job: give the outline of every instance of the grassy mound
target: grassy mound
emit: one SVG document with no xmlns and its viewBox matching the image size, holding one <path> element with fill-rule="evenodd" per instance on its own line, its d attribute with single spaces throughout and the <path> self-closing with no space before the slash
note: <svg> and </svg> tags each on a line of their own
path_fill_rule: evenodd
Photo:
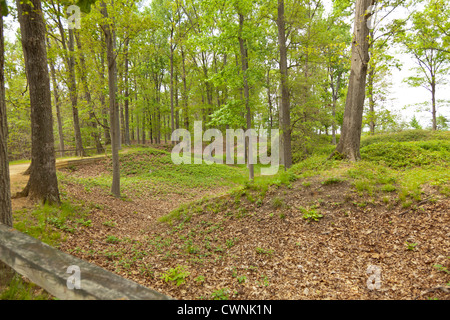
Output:
<svg viewBox="0 0 450 320">
<path fill-rule="evenodd" d="M 392 168 L 406 168 L 419 166 L 438 165 L 448 165 L 450 158 L 450 141 L 440 140 L 432 140 L 430 141 L 393 142 L 380 142 L 371 144 L 366 146 L 361 149 L 361 155 L 364 160 L 387 165 Z"/>
<path fill-rule="evenodd" d="M 409 130 L 395 133 L 378 134 L 373 136 L 363 136 L 361 139 L 361 148 L 365 147 L 372 144 L 381 143 L 407 142 L 416 141 L 442 140 L 450 140 L 450 131 L 437 131 L 435 132 L 427 130 Z"/>
</svg>

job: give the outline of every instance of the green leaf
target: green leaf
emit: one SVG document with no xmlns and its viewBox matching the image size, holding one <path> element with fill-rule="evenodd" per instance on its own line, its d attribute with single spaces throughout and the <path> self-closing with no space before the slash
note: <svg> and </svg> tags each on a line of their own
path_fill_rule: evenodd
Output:
<svg viewBox="0 0 450 320">
<path fill-rule="evenodd" d="M 77 4 L 80 8 L 81 11 L 85 13 L 89 13 L 91 10 L 91 6 L 97 1 L 95 0 L 78 0 L 77 3 Z"/>
<path fill-rule="evenodd" d="M 3 16 L 7 16 L 9 12 L 8 7 L 6 1 L 7 0 L 0 0 L 0 15 Z"/>
</svg>

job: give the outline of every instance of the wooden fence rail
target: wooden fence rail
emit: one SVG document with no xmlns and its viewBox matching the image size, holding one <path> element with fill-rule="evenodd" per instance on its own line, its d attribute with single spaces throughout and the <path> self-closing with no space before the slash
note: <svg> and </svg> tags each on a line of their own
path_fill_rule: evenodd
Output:
<svg viewBox="0 0 450 320">
<path fill-rule="evenodd" d="M 85 261 L 51 247 L 36 239 L 4 225 L 0 224 L 0 260 L 28 279 L 59 299 L 72 300 L 94 299 L 103 300 L 172 300 L 172 298 L 138 284 Z"/>
</svg>

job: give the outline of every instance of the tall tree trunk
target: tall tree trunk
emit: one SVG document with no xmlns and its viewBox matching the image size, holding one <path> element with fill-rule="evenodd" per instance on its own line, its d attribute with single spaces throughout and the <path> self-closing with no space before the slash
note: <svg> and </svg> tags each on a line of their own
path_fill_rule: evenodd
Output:
<svg viewBox="0 0 450 320">
<path fill-rule="evenodd" d="M 106 97 L 102 90 L 100 90 L 99 98 L 101 106 L 101 110 L 103 122 L 103 133 L 105 141 L 105 146 L 109 144 L 111 144 L 111 138 L 110 129 L 108 125 L 108 119 L 107 121 L 109 111 L 107 106 L 106 103 Z M 104 46 L 101 46 L 100 62 L 100 66 L 98 70 L 99 76 L 103 84 L 105 81 L 105 71 L 104 50 Z M 102 42 L 105 41 L 103 36 L 101 36 L 102 40 Z"/>
<path fill-rule="evenodd" d="M 282 163 L 286 169 L 292 167 L 291 137 L 290 107 L 290 102 L 288 82 L 287 50 L 286 43 L 284 8 L 284 0 L 278 0 L 278 16 L 277 20 L 278 30 L 278 37 L 280 57 L 281 92 L 280 118 L 281 142 Z"/>
<path fill-rule="evenodd" d="M 431 89 L 432 97 L 432 130 L 435 131 L 437 130 L 436 111 L 436 88 L 435 77 L 433 74 L 432 79 Z"/>
<path fill-rule="evenodd" d="M 77 88 L 76 82 L 74 48 L 74 34 L 73 29 L 69 29 L 69 37 L 68 46 L 69 52 L 68 63 L 69 71 L 69 86 L 70 96 L 72 107 L 73 122 L 74 128 L 76 148 L 76 152 L 78 156 L 85 156 L 85 152 L 82 144 L 82 140 L 79 120 Z"/>
<path fill-rule="evenodd" d="M 339 98 L 339 92 L 341 85 L 342 73 L 340 70 L 337 76 L 336 84 L 335 85 L 333 71 L 331 67 L 329 67 L 329 71 L 330 79 L 332 94 L 332 126 L 331 124 L 332 130 L 332 145 L 336 145 L 337 141 L 336 140 L 336 112 L 337 102 Z"/>
<path fill-rule="evenodd" d="M 56 72 L 54 62 L 52 59 L 49 59 L 49 64 L 51 73 L 51 77 L 55 102 L 56 111 L 58 128 L 60 156 L 63 157 L 65 156 L 64 147 L 65 149 L 64 142 L 63 129 L 61 113 L 61 102 L 59 94 L 59 90 L 58 85 L 56 79 Z M 49 49 L 50 49 L 50 41 L 48 38 L 47 41 Z"/>
<path fill-rule="evenodd" d="M 125 97 L 124 106 L 125 117 L 124 136 L 124 141 L 125 145 L 130 145 L 130 135 L 129 120 L 130 122 L 129 107 L 129 66 L 128 68 L 129 60 L 128 56 L 129 54 L 128 50 L 129 44 L 129 38 L 126 38 L 124 45 L 124 56 L 125 56 L 124 60 L 125 68 L 124 72 L 125 78 L 125 92 L 124 99 Z"/>
<path fill-rule="evenodd" d="M 115 36 L 113 26 L 107 22 L 103 26 L 103 28 L 107 50 L 108 74 L 109 95 L 110 109 L 110 128 L 112 152 L 113 174 L 113 178 L 111 190 L 112 194 L 116 197 L 120 197 L 120 167 L 119 158 L 120 136 L 120 131 L 119 106 L 117 100 L 117 64 L 115 54 Z M 104 1 L 102 1 L 102 14 L 106 21 L 109 21 L 107 7 Z"/>
<path fill-rule="evenodd" d="M 270 80 L 270 69 L 269 67 L 267 74 L 267 83 L 266 81 L 267 88 L 267 92 L 269 111 L 269 133 L 273 126 L 273 106 L 271 94 L 270 85 L 271 85 Z"/>
<path fill-rule="evenodd" d="M 0 199 L 0 223 L 11 227 L 13 226 L 12 221 L 11 195 L 10 190 L 9 160 L 8 159 L 8 131 L 6 110 L 5 93 L 4 62 L 4 47 L 3 24 L 3 15 L 0 7 L 0 125 Z M 2 272 L 2 267 L 0 261 L 0 272 Z"/>
<path fill-rule="evenodd" d="M 142 124 L 142 144 L 144 144 L 145 146 L 146 142 L 145 127 L 145 112 L 143 113 Z M 153 141 L 150 142 L 153 144 Z"/>
<path fill-rule="evenodd" d="M 4 46 L 3 23 L 3 14 L 1 6 L 0 9 L 0 223 L 13 228 L 13 221 L 11 199 L 9 166 L 8 153 L 8 131 L 6 110 L 5 93 L 4 62 Z M 13 278 L 15 273 L 14 270 L 7 265 L 0 261 L 0 286 L 4 284 L 9 284 Z"/>
<path fill-rule="evenodd" d="M 183 74 L 182 72 L 183 90 L 183 101 L 184 107 L 183 111 L 185 128 L 187 130 L 189 130 L 189 124 L 188 103 L 188 97 L 187 86 L 186 71 L 185 54 L 182 46 L 181 48 L 182 64 Z"/>
<path fill-rule="evenodd" d="M 241 63 L 243 74 L 243 79 L 244 95 L 246 110 L 246 120 L 247 130 L 251 129 L 252 121 L 251 117 L 251 113 L 249 101 L 249 94 L 248 73 L 247 75 L 248 67 L 248 54 L 247 47 L 245 41 L 242 37 L 243 28 L 244 24 L 244 18 L 243 14 L 239 13 L 239 39 L 241 59 Z M 250 148 L 250 137 L 246 136 L 246 143 L 247 157 L 249 172 L 249 179 L 252 180 L 254 179 L 254 165 L 250 161 L 250 152 L 252 152 L 252 148 Z"/>
<path fill-rule="evenodd" d="M 374 90 L 373 86 L 374 84 L 374 71 L 372 67 L 371 69 L 368 76 L 368 85 L 369 93 L 368 91 L 369 97 L 369 103 L 370 123 L 369 121 L 370 134 L 373 135 L 375 134 L 375 107 Z"/>
<path fill-rule="evenodd" d="M 338 153 L 351 161 L 356 161 L 360 160 L 360 142 L 362 126 L 362 119 L 364 107 L 366 79 L 369 61 L 369 30 L 367 24 L 369 16 L 367 12 L 368 7 L 373 4 L 374 0 L 357 0 L 355 12 L 354 31 L 354 37 L 352 43 L 351 68 L 350 76 L 341 136 L 335 151 L 332 155 Z"/>
<path fill-rule="evenodd" d="M 179 127 L 179 101 L 178 94 L 179 90 L 178 79 L 178 68 L 175 73 L 175 128 L 178 129 Z"/>
<path fill-rule="evenodd" d="M 16 0 L 17 4 L 25 66 L 29 88 L 31 116 L 31 131 L 32 149 L 30 177 L 27 185 L 21 194 L 27 196 L 31 199 L 39 200 L 45 203 L 60 203 L 60 198 L 56 173 L 54 148 L 53 125 L 51 102 L 50 82 L 48 70 L 46 45 L 45 36 L 46 30 L 42 14 L 41 1 L 37 0 L 26 1 Z"/>
<path fill-rule="evenodd" d="M 375 66 L 373 60 L 369 70 L 368 79 L 368 87 L 369 103 L 370 123 L 369 121 L 370 134 L 373 135 L 375 134 L 375 107 L 374 88 Z M 373 42 L 374 36 L 374 31 L 370 29 L 369 34 L 369 35 L 371 43 L 369 45 L 369 57 L 371 58 L 373 54 L 372 51 Z"/>
<path fill-rule="evenodd" d="M 172 132 L 175 131 L 175 123 L 174 118 L 175 114 L 174 109 L 174 51 L 173 36 L 174 31 L 173 26 L 171 30 L 170 43 L 170 102 L 171 122 L 171 126 Z M 170 143 L 175 144 L 175 140 Z"/>
</svg>

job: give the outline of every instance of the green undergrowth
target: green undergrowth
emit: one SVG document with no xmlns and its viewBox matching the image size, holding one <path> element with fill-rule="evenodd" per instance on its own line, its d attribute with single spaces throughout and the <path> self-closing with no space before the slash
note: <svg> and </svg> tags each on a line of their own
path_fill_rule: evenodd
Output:
<svg viewBox="0 0 450 320">
<path fill-rule="evenodd" d="M 70 233 L 74 233 L 81 228 L 89 227 L 91 223 L 87 218 L 88 211 L 85 206 L 73 204 L 70 200 L 63 200 L 60 205 L 37 205 L 33 208 L 28 208 L 17 210 L 13 213 L 13 218 L 14 228 L 22 232 L 40 240 L 45 243 L 52 246 L 57 247 L 65 238 L 64 232 Z"/>
<path fill-rule="evenodd" d="M 217 164 L 207 164 L 204 162 L 201 164 L 183 164 L 178 165 L 173 163 L 170 152 L 146 147 L 139 147 L 137 148 L 131 148 L 129 152 L 120 156 L 121 187 L 124 192 L 148 190 L 157 193 L 175 192 L 184 193 L 191 188 L 206 189 L 221 186 L 232 186 L 243 183 L 246 179 L 244 174 L 245 168 L 237 165 L 233 166 Z M 94 187 L 100 187 L 108 191 L 112 182 L 112 164 L 109 160 L 106 165 L 107 171 L 96 177 L 76 177 L 70 174 L 58 172 L 61 181 L 68 182 L 75 182 L 84 185 L 87 192 Z"/>
<path fill-rule="evenodd" d="M 405 142 L 420 141 L 439 140 L 443 140 L 450 141 L 450 131 L 435 131 L 435 132 L 428 130 L 407 130 L 402 132 L 379 134 L 371 136 L 363 136 L 361 140 L 361 149 L 369 145 L 377 143 L 388 143 Z"/>
<path fill-rule="evenodd" d="M 444 166 L 450 162 L 450 141 L 438 140 L 432 140 L 428 141 L 394 142 L 374 143 L 360 149 L 362 159 L 372 162 L 381 164 L 393 168 L 404 168 L 434 166 Z"/>
<path fill-rule="evenodd" d="M 16 273 L 11 280 L 1 292 L 0 290 L 0 300 L 50 300 L 51 296 L 44 291 L 39 289 L 36 285 L 25 281 Z"/>
<path fill-rule="evenodd" d="M 395 135 L 389 135 L 370 137 L 373 143 L 367 143 L 361 150 L 362 160 L 355 163 L 337 160 L 326 160 L 329 154 L 324 152 L 314 155 L 293 165 L 287 172 L 281 167 L 278 173 L 272 176 L 256 176 L 253 182 L 246 182 L 230 191 L 229 195 L 236 199 L 237 204 L 242 196 L 257 206 L 261 203 L 270 186 L 274 186 L 291 189 L 294 182 L 298 180 L 306 187 L 311 185 L 310 179 L 317 179 L 322 187 L 346 183 L 349 188 L 348 192 L 372 202 L 383 200 L 384 204 L 391 203 L 405 207 L 413 203 L 423 200 L 424 193 L 423 189 L 426 184 L 436 188 L 439 193 L 446 196 L 450 196 L 450 172 L 449 168 L 450 142 L 443 139 L 449 134 L 446 132 L 432 133 L 426 131 L 417 133 L 406 132 Z M 193 214 L 205 214 L 205 206 L 214 207 L 211 212 L 221 212 L 227 208 L 221 208 L 222 201 L 216 198 L 206 199 L 183 205 L 160 219 L 160 222 L 189 221 Z M 274 198 L 271 203 L 274 208 L 283 208 L 283 204 L 280 198 Z M 419 139 L 425 135 L 429 138 L 423 141 L 402 141 L 410 139 Z M 397 136 L 401 142 L 392 142 Z M 378 142 L 384 139 L 390 140 L 386 142 Z"/>
</svg>

